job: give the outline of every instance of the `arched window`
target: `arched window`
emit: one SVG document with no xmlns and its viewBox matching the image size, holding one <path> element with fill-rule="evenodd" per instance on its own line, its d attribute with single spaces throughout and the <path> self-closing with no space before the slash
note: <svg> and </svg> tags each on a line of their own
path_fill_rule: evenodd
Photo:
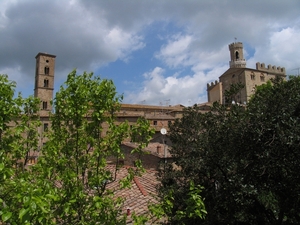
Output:
<svg viewBox="0 0 300 225">
<path fill-rule="evenodd" d="M 49 80 L 48 79 L 44 79 L 44 87 L 48 87 L 49 85 Z"/>
<path fill-rule="evenodd" d="M 47 65 L 44 69 L 44 71 L 45 75 L 49 75 L 49 67 Z"/>
<path fill-rule="evenodd" d="M 236 60 L 240 59 L 239 58 L 239 52 L 237 50 L 235 53 Z"/>
</svg>

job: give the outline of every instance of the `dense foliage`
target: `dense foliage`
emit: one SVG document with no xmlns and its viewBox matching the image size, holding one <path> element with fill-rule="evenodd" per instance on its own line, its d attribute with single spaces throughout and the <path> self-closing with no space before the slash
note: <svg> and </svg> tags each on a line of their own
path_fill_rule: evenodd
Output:
<svg viewBox="0 0 300 225">
<path fill-rule="evenodd" d="M 160 189 L 161 197 L 165 196 L 171 191 L 173 192 L 172 209 L 168 214 L 171 224 L 273 224 L 300 224 L 299 206 L 300 202 L 300 87 L 300 77 L 293 77 L 286 81 L 275 80 L 272 85 L 268 84 L 263 87 L 259 88 L 246 107 L 241 105 L 224 106 L 215 103 L 210 112 L 204 113 L 196 106 L 186 109 L 183 117 L 170 126 L 170 138 L 173 143 L 172 153 L 174 157 L 174 163 L 168 167 L 166 171 L 162 171 L 162 183 Z M 204 199 L 207 215 L 205 219 L 184 217 L 180 221 L 175 219 L 176 211 L 184 209 L 188 207 L 186 200 L 189 192 L 189 185 L 191 181 L 196 185 L 204 186 L 201 194 Z"/>
<path fill-rule="evenodd" d="M 138 142 L 138 147 L 134 151 L 139 151 L 146 146 L 151 136 L 148 121 L 141 119 L 130 129 L 127 122 L 116 124 L 115 114 L 118 110 L 121 97 L 117 95 L 114 84 L 109 80 L 102 80 L 91 73 L 79 75 L 74 70 L 68 77 L 65 83 L 56 94 L 53 103 L 55 113 L 51 116 L 52 124 L 48 132 L 43 133 L 43 137 L 46 144 L 43 146 L 37 165 L 27 167 L 28 151 L 38 150 L 38 129 L 41 125 L 38 115 L 39 100 L 31 97 L 25 100 L 20 96 L 14 97 L 15 84 L 9 81 L 7 76 L 0 75 L 0 193 L 0 213 L 2 224 L 126 224 L 126 213 L 122 212 L 122 198 L 115 198 L 112 192 L 107 189 L 107 184 L 115 181 L 115 176 L 118 165 L 115 165 L 115 172 L 107 167 L 107 157 L 113 157 L 117 160 L 124 157 L 120 147 L 121 141 L 131 136 L 142 136 Z M 129 170 L 128 176 L 120 182 L 120 188 L 127 188 L 134 176 L 141 168 L 135 170 Z"/>
</svg>

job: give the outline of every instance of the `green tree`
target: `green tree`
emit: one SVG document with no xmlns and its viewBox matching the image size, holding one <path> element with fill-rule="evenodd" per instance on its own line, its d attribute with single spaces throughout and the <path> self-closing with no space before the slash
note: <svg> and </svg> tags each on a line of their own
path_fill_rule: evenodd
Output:
<svg viewBox="0 0 300 225">
<path fill-rule="evenodd" d="M 10 145 L 11 141 L 9 130 L 9 123 L 12 122 L 19 112 L 18 108 L 14 99 L 14 93 L 15 83 L 8 80 L 7 75 L 0 75 L 0 186 L 0 212 L 2 221 L 6 221 L 12 216 L 12 212 L 8 206 L 8 203 L 5 195 L 8 189 L 6 188 L 10 186 L 10 178 L 13 174 L 12 165 L 9 155 L 11 151 Z"/>
<path fill-rule="evenodd" d="M 186 110 L 182 119 L 178 120 L 170 126 L 170 138 L 173 143 L 172 153 L 176 167 L 170 166 L 162 174 L 162 184 L 160 188 L 161 196 L 165 196 L 170 189 L 174 191 L 174 209 L 168 216 L 174 216 L 177 210 L 187 207 L 185 201 L 189 189 L 188 186 L 190 179 L 197 185 L 203 186 L 202 196 L 208 213 L 205 220 L 184 218 L 184 224 L 299 224 L 300 220 L 298 209 L 299 205 L 299 181 L 300 154 L 299 150 L 300 130 L 299 118 L 300 100 L 300 77 L 295 77 L 287 81 L 276 80 L 270 85 L 258 89 L 246 108 L 244 106 L 232 105 L 229 110 L 222 105 L 215 103 L 210 112 L 203 114 L 196 105 Z"/>
<path fill-rule="evenodd" d="M 118 96 L 112 81 L 108 80 L 102 80 L 91 73 L 76 74 L 75 70 L 68 75 L 67 80 L 57 93 L 52 103 L 55 112 L 51 117 L 51 126 L 44 137 L 48 140 L 41 150 L 42 153 L 37 164 L 28 168 L 26 164 L 29 151 L 37 149 L 37 128 L 40 124 L 36 113 L 38 102 L 35 98 L 23 99 L 19 97 L 14 99 L 14 83 L 9 82 L 6 77 L 2 78 L 4 84 L 1 90 L 5 99 L 0 101 L 2 121 L 0 133 L 1 141 L 0 182 L 0 214 L 4 222 L 11 224 L 126 224 L 126 215 L 122 211 L 123 198 L 114 198 L 114 193 L 106 188 L 109 183 L 115 182 L 118 166 L 108 167 L 107 159 L 112 157 L 116 158 L 116 162 L 125 157 L 119 146 L 123 140 L 132 136 L 139 136 L 138 147 L 133 151 L 140 152 L 148 143 L 152 134 L 147 120 L 141 118 L 131 130 L 127 122 L 116 124 L 116 113 L 119 109 L 122 96 Z M 127 177 L 119 183 L 119 188 L 128 188 L 134 176 L 142 171 L 141 162 L 136 169 L 130 169 Z M 15 165 L 22 159 L 21 168 Z M 13 126 L 8 126 L 11 121 Z"/>
<path fill-rule="evenodd" d="M 239 82 L 240 83 L 235 83 L 231 84 L 229 89 L 227 91 L 226 89 L 224 94 L 225 98 L 225 104 L 229 105 L 232 104 L 232 101 L 236 102 L 234 103 L 238 103 L 238 101 L 237 96 L 241 90 L 245 87 L 245 85 Z"/>
<path fill-rule="evenodd" d="M 257 211 L 261 221 L 270 224 L 299 224 L 300 220 L 300 214 L 298 210 L 300 201 L 299 196 L 300 190 L 300 186 L 299 182 L 300 176 L 298 172 L 300 168 L 300 153 L 299 149 L 300 137 L 299 113 L 300 105 L 300 96 L 299 92 L 300 84 L 300 77 L 290 77 L 289 81 L 283 81 L 279 79 L 274 80 L 272 85 L 267 85 L 263 88 L 258 90 L 256 94 L 248 105 L 247 136 L 252 139 L 251 145 L 245 146 L 240 152 L 248 165 L 243 165 L 239 164 L 239 170 L 243 175 L 244 181 L 255 187 L 258 194 L 253 196 Z"/>
<path fill-rule="evenodd" d="M 122 214 L 122 205 L 123 199 L 119 198 L 115 198 L 112 192 L 106 188 L 108 183 L 115 182 L 118 164 L 112 172 L 107 166 L 107 157 L 114 157 L 118 160 L 124 158 L 124 155 L 120 148 L 121 142 L 125 139 L 130 137 L 132 130 L 138 130 L 143 133 L 143 141 L 139 142 L 139 146 L 135 151 L 140 151 L 149 142 L 151 135 L 148 121 L 140 119 L 137 124 L 130 129 L 127 122 L 116 124 L 116 120 L 115 113 L 119 111 L 121 97 L 117 93 L 112 81 L 108 80 L 102 80 L 98 77 L 94 77 L 92 73 L 84 73 L 78 76 L 74 70 L 69 75 L 65 84 L 57 93 L 53 102 L 55 113 L 52 118 L 52 126 L 51 131 L 48 136 L 49 140 L 43 149 L 43 156 L 40 162 L 44 179 L 47 179 L 49 187 L 51 187 L 52 194 L 51 213 L 56 222 L 63 224 L 124 224 L 126 221 L 126 214 Z M 120 182 L 120 188 L 128 188 L 134 175 L 140 172 L 139 168 L 135 171 L 130 169 L 128 176 Z M 106 127 L 106 133 L 104 133 L 104 127 Z"/>
<path fill-rule="evenodd" d="M 15 91 L 16 83 L 9 81 L 7 75 L 0 75 L 0 185 L 0 213 L 2 221 L 19 222 L 18 216 L 23 204 L 26 200 L 25 196 L 30 185 L 26 182 L 31 179 L 30 173 L 25 169 L 28 162 L 29 153 L 37 149 L 37 136 L 38 138 L 37 128 L 40 124 L 36 113 L 39 100 L 32 97 L 26 99 L 22 98 L 20 94 L 15 98 Z"/>
</svg>

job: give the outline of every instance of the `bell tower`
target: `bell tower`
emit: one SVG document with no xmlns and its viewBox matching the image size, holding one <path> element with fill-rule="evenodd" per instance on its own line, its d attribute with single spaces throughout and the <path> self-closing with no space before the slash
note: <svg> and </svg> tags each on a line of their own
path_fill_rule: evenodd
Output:
<svg viewBox="0 0 300 225">
<path fill-rule="evenodd" d="M 235 42 L 229 45 L 229 46 L 231 61 L 229 62 L 230 68 L 245 68 L 246 66 L 246 60 L 244 59 L 243 52 L 243 44 L 240 42 Z"/>
<path fill-rule="evenodd" d="M 56 56 L 54 55 L 49 54 L 45 53 L 38 53 L 36 57 L 35 84 L 34 93 L 34 97 L 38 97 L 41 101 L 40 106 L 40 116 L 48 116 L 52 109 L 50 102 L 51 101 L 53 97 L 54 83 L 54 78 L 55 60 Z"/>
</svg>

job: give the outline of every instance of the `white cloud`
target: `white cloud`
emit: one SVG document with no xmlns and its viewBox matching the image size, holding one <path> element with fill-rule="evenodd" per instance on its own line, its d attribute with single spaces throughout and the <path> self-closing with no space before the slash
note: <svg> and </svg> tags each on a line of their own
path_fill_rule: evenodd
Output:
<svg viewBox="0 0 300 225">
<path fill-rule="evenodd" d="M 125 60 L 128 55 L 133 51 L 139 50 L 140 49 L 144 47 L 146 45 L 142 42 L 143 38 L 140 36 L 134 35 L 131 33 L 124 31 L 119 28 L 115 27 L 108 32 L 107 36 L 104 37 L 105 44 L 110 47 L 112 52 L 115 52 L 115 59 L 119 58 Z"/>
<path fill-rule="evenodd" d="M 189 61 L 188 63 L 189 57 L 190 45 L 193 39 L 191 35 L 185 35 L 177 34 L 172 37 L 171 40 L 168 40 L 168 44 L 162 47 L 160 51 L 161 52 L 156 55 L 156 57 L 166 62 L 167 65 L 171 67 L 190 65 Z"/>
<path fill-rule="evenodd" d="M 278 31 L 274 31 L 269 37 L 269 43 L 266 45 L 257 46 L 255 49 L 255 55 L 249 60 L 249 64 L 253 65 L 257 62 L 263 62 L 267 65 L 269 64 L 286 68 L 287 74 L 296 74 L 297 71 L 293 71 L 293 69 L 300 67 L 299 59 L 298 46 L 300 46 L 300 28 L 292 27 L 287 27 Z"/>
<path fill-rule="evenodd" d="M 157 67 L 152 71 L 148 73 L 144 74 L 145 80 L 143 84 L 143 88 L 139 91 L 125 93 L 125 102 L 138 103 L 145 102 L 143 103 L 157 105 L 161 102 L 169 99 L 168 104 L 176 104 L 180 103 L 186 105 L 192 105 L 192 104 L 205 102 L 207 101 L 206 88 L 206 84 L 213 79 L 217 79 L 218 75 L 224 71 L 225 67 L 217 67 L 210 71 L 206 74 L 202 72 L 196 73 L 190 76 L 189 75 L 181 77 L 175 76 L 177 75 L 164 77 L 165 70 L 161 68 Z"/>
</svg>

